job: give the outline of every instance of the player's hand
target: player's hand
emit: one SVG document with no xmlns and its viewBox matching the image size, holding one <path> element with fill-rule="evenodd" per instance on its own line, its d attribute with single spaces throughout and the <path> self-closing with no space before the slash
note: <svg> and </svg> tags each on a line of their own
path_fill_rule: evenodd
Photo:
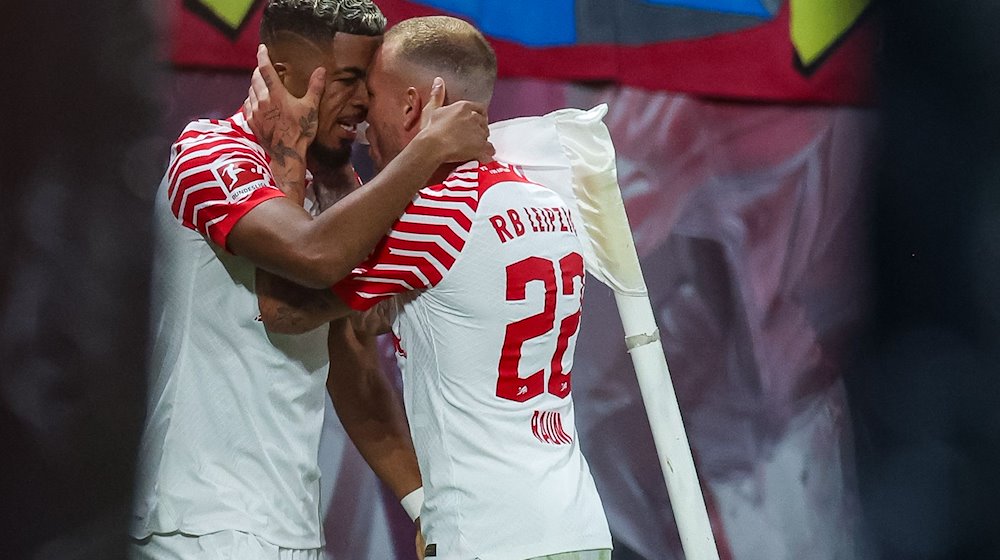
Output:
<svg viewBox="0 0 1000 560">
<path fill-rule="evenodd" d="M 306 94 L 301 98 L 297 98 L 286 89 L 272 63 L 264 45 L 259 45 L 257 53 L 258 66 L 253 73 L 248 97 L 244 104 L 243 111 L 250 127 L 261 145 L 279 165 L 283 165 L 288 157 L 304 162 L 305 150 L 315 137 L 318 123 L 318 107 L 325 89 L 325 68 L 319 67 L 312 73 Z"/>
<path fill-rule="evenodd" d="M 420 295 L 418 291 L 409 291 L 388 299 L 384 299 L 366 311 L 352 314 L 351 321 L 356 333 L 371 336 L 377 336 L 391 332 L 392 326 L 399 310 Z"/>
<path fill-rule="evenodd" d="M 473 160 L 482 161 L 490 161 L 496 150 L 488 141 L 489 131 L 485 107 L 481 104 L 468 101 L 459 101 L 445 106 L 446 88 L 443 78 L 437 77 L 434 81 L 428 103 L 424 106 L 421 116 L 421 133 L 433 138 L 442 151 L 442 163 L 464 162 Z"/>
<path fill-rule="evenodd" d="M 390 332 L 395 315 L 395 303 L 391 298 L 380 302 L 368 310 L 360 313 L 352 313 L 351 318 L 352 327 L 358 335 L 377 336 Z"/>
</svg>

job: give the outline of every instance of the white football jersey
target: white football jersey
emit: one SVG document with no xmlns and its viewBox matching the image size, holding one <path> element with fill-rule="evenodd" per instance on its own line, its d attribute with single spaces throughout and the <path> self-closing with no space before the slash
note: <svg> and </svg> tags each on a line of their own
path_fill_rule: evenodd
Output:
<svg viewBox="0 0 1000 560">
<path fill-rule="evenodd" d="M 267 333 L 261 321 L 254 289 L 255 267 L 247 260 L 225 251 L 227 236 L 237 221 L 259 203 L 283 195 L 272 181 L 267 157 L 239 114 L 227 120 L 197 121 L 187 127 L 172 149 L 170 166 L 155 199 L 156 249 L 152 290 L 152 336 L 147 420 L 141 442 L 139 473 L 131 535 L 139 539 L 154 533 L 180 532 L 197 536 L 227 529 L 251 533 L 281 547 L 305 549 L 321 547 L 317 453 L 324 412 L 325 381 L 328 369 L 327 327 L 297 337 Z"/>
<path fill-rule="evenodd" d="M 383 298 L 418 289 L 420 296 L 404 304 L 392 328 L 404 381 L 404 399 L 426 494 L 421 520 L 430 559 L 514 560 L 571 551 L 612 547 L 607 521 L 575 428 L 571 373 L 585 279 L 581 246 L 567 207 L 553 191 L 527 181 L 516 167 L 498 162 L 482 165 L 474 162 L 460 167 L 442 184 L 423 189 L 370 258 L 334 290 L 355 309 L 365 309 Z"/>
</svg>

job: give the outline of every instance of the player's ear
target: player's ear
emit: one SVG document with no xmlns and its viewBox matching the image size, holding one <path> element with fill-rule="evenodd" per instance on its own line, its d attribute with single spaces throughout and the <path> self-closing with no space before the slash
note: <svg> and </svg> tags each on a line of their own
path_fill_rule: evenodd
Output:
<svg viewBox="0 0 1000 560">
<path fill-rule="evenodd" d="M 411 86 L 407 89 L 404 107 L 404 115 L 403 128 L 408 131 L 420 125 L 422 113 L 424 108 L 424 101 L 417 88 Z"/>
<path fill-rule="evenodd" d="M 282 62 L 272 63 L 279 78 L 282 82 L 282 84 L 286 84 L 287 76 L 289 70 L 286 64 Z"/>
</svg>

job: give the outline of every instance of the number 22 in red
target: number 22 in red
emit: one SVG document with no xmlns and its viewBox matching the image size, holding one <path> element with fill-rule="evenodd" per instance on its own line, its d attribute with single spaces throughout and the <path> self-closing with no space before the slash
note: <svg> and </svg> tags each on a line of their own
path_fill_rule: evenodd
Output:
<svg viewBox="0 0 1000 560">
<path fill-rule="evenodd" d="M 557 322 L 556 312 L 557 280 L 559 284 L 558 292 L 565 296 L 575 296 L 581 301 L 584 275 L 583 257 L 577 253 L 570 253 L 556 263 L 551 260 L 539 257 L 530 257 L 508 266 L 506 270 L 506 301 L 523 301 L 526 297 L 526 287 L 531 282 L 542 282 L 544 286 L 544 305 L 541 313 L 508 324 L 500 360 L 496 395 L 501 398 L 519 402 L 524 402 L 545 393 L 546 387 L 543 368 L 524 378 L 519 377 L 519 365 L 521 360 L 523 343 L 546 334 L 559 327 L 555 351 L 550 364 L 550 374 L 547 385 L 548 392 L 560 398 L 568 396 L 571 390 L 571 371 L 563 372 L 563 359 L 569 345 L 569 339 L 579 330 L 580 309 Z M 577 278 L 581 279 L 578 287 L 581 293 L 577 293 Z"/>
</svg>

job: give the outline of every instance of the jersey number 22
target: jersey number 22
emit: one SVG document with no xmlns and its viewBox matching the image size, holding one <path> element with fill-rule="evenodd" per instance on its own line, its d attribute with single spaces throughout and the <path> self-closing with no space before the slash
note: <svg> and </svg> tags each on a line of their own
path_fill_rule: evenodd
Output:
<svg viewBox="0 0 1000 560">
<path fill-rule="evenodd" d="M 580 309 L 560 320 L 556 316 L 556 290 L 565 296 L 575 296 L 582 300 L 582 293 L 578 294 L 575 279 L 580 278 L 581 292 L 584 275 L 584 264 L 582 256 L 577 253 L 570 253 L 557 262 L 541 257 L 529 257 L 506 267 L 506 301 L 523 301 L 526 297 L 526 287 L 530 282 L 539 281 L 544 284 L 545 292 L 543 309 L 541 313 L 508 324 L 498 368 L 499 372 L 496 394 L 500 398 L 523 403 L 546 392 L 561 398 L 568 396 L 571 390 L 571 371 L 564 372 L 562 363 L 569 344 L 569 340 L 578 330 L 581 316 Z M 522 379 L 519 375 L 519 366 L 522 355 L 522 346 L 527 341 L 550 333 L 558 326 L 559 331 L 554 354 L 551 359 L 549 380 L 546 384 L 544 368 Z"/>
</svg>

